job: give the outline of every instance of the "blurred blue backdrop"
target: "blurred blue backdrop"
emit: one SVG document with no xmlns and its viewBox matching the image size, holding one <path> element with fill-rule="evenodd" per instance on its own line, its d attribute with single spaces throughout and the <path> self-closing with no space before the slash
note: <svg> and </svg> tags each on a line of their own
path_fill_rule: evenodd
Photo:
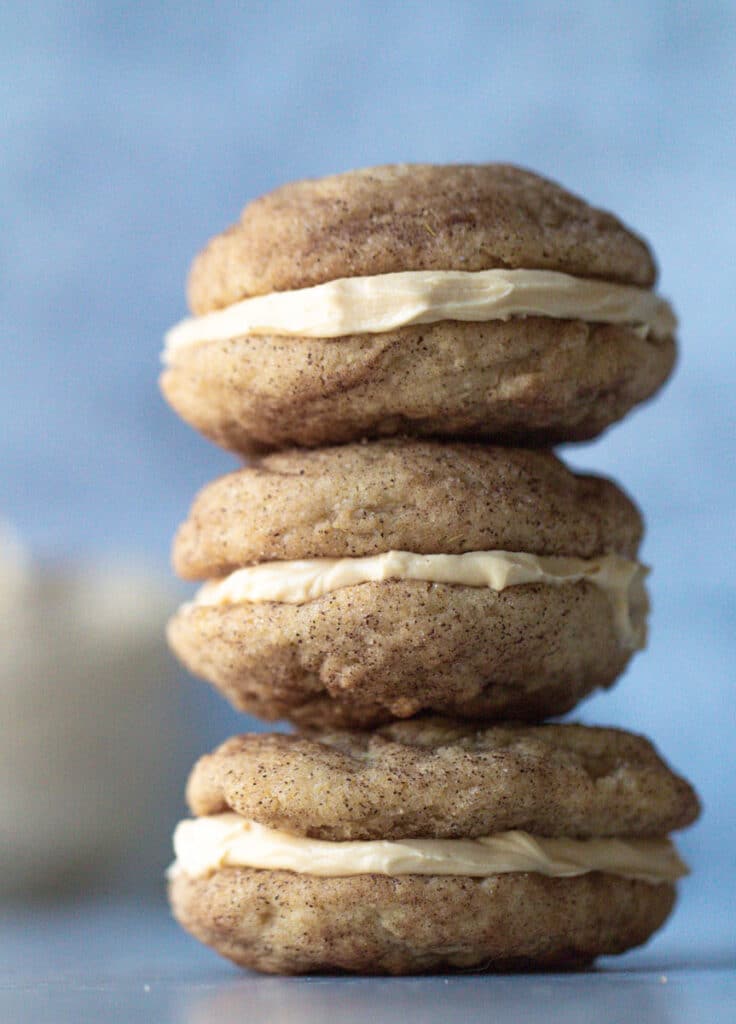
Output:
<svg viewBox="0 0 736 1024">
<path fill-rule="evenodd" d="M 652 241 L 660 260 L 662 292 L 672 298 L 681 318 L 682 357 L 677 376 L 662 396 L 595 443 L 566 451 L 569 461 L 616 476 L 644 508 L 649 526 L 644 558 L 654 566 L 652 644 L 616 689 L 585 704 L 582 720 L 627 725 L 651 734 L 674 764 L 695 780 L 707 803 L 703 823 L 681 840 L 695 871 L 670 930 L 685 943 L 707 944 L 732 928 L 735 824 L 736 498 L 733 311 L 736 217 L 736 8 L 734 4 L 624 1 L 577 4 L 531 2 L 245 3 L 5 3 L 0 10 L 2 259 L 0 315 L 4 356 L 0 376 L 0 511 L 41 554 L 53 557 L 136 551 L 164 570 L 171 535 L 198 486 L 234 463 L 177 421 L 158 396 L 156 381 L 161 333 L 185 312 L 183 287 L 189 261 L 206 239 L 235 219 L 246 200 L 287 180 L 390 161 L 512 161 L 539 170 L 617 213 Z M 181 683 L 200 751 L 245 725 L 200 684 Z"/>
</svg>

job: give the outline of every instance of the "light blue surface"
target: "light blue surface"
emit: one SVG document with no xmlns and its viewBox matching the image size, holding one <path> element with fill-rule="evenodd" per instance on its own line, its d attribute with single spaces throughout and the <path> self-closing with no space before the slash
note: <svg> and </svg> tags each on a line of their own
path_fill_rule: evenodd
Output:
<svg viewBox="0 0 736 1024">
<path fill-rule="evenodd" d="M 736 642 L 736 440 L 733 240 L 736 233 L 736 4 L 621 1 L 572 5 L 556 3 L 253 3 L 245 5 L 9 2 L 0 8 L 0 67 L 2 235 L 0 293 L 3 357 L 0 379 L 0 515 L 11 519 L 39 550 L 52 555 L 135 549 L 164 566 L 171 534 L 198 486 L 234 463 L 177 421 L 157 395 L 155 381 L 161 333 L 184 312 L 183 285 L 188 262 L 207 237 L 233 220 L 246 200 L 285 180 L 389 160 L 510 160 L 541 170 L 623 217 L 653 242 L 662 267 L 661 286 L 681 315 L 682 358 L 677 375 L 662 397 L 593 444 L 566 451 L 573 464 L 614 474 L 636 497 L 650 524 L 644 558 L 654 566 L 652 644 L 614 691 L 584 704 L 580 718 L 645 730 L 703 793 L 707 815 L 681 842 L 695 870 L 670 934 L 697 954 L 720 928 L 733 939 L 736 766 L 733 749 Z M 202 749 L 245 724 L 202 689 L 190 709 L 201 718 Z"/>
</svg>

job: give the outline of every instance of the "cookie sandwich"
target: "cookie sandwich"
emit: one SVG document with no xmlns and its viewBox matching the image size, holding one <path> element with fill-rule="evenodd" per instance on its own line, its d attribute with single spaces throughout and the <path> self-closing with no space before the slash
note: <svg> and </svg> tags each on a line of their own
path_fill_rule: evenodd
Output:
<svg viewBox="0 0 736 1024">
<path fill-rule="evenodd" d="M 189 300 L 193 316 L 174 327 L 167 336 L 161 385 L 167 400 L 184 419 L 220 445 L 246 453 L 295 445 L 314 446 L 394 434 L 461 436 L 539 446 L 594 437 L 658 389 L 671 372 L 675 355 L 675 318 L 668 304 L 653 292 L 657 269 L 646 243 L 614 217 L 540 176 L 510 165 L 388 165 L 288 184 L 247 205 L 237 223 L 211 241 L 194 262 L 189 279 Z"/>
<path fill-rule="evenodd" d="M 238 964 L 269 972 L 298 973 L 325 971 L 400 974 L 437 970 L 583 966 L 599 955 L 618 953 L 644 942 L 666 920 L 675 899 L 675 881 L 687 872 L 667 834 L 694 821 L 699 805 L 691 786 L 672 772 L 645 738 L 616 730 L 570 725 L 470 725 L 439 718 L 419 718 L 367 732 L 317 731 L 302 735 L 259 734 L 235 737 L 197 763 L 188 782 L 188 799 L 194 817 L 179 824 L 175 837 L 176 860 L 169 873 L 170 898 L 176 918 L 192 934 Z"/>
<path fill-rule="evenodd" d="M 367 726 L 429 710 L 470 718 L 537 719 L 566 712 L 593 689 L 611 685 L 646 638 L 645 568 L 636 560 L 643 524 L 635 505 L 614 483 L 600 477 L 574 474 L 550 452 L 473 444 L 395 439 L 312 450 L 294 450 L 267 455 L 203 488 L 175 539 L 173 560 L 182 577 L 208 581 L 169 623 L 169 641 L 187 667 L 216 685 L 238 708 L 268 719 L 287 718 L 299 723 Z"/>
</svg>

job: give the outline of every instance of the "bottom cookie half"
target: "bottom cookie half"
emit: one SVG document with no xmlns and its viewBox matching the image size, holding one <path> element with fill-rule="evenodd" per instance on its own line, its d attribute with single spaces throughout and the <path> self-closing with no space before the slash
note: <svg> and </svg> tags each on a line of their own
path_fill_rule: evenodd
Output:
<svg viewBox="0 0 736 1024">
<path fill-rule="evenodd" d="M 674 339 L 643 338 L 631 327 L 532 316 L 504 321 L 473 322 L 447 321 L 403 327 L 388 332 L 329 338 L 306 338 L 253 335 L 188 347 L 178 352 L 161 377 L 161 388 L 167 400 L 182 418 L 218 444 L 246 454 L 291 446 L 313 446 L 395 435 L 482 438 L 533 446 L 591 439 L 657 390 L 670 374 L 676 356 Z"/>
<path fill-rule="evenodd" d="M 567 712 L 595 688 L 611 686 L 629 661 L 633 651 L 622 644 L 615 630 L 610 604 L 602 591 L 586 582 L 559 588 L 535 584 L 511 587 L 499 594 L 487 588 L 388 580 L 347 587 L 302 605 L 256 603 L 217 607 L 185 605 L 170 622 L 168 636 L 173 650 L 190 670 L 215 684 L 237 708 L 269 720 L 287 717 L 301 726 L 333 724 L 363 728 L 428 710 L 464 718 L 537 720 Z"/>
<path fill-rule="evenodd" d="M 675 886 L 628 880 L 609 874 L 594 873 L 572 878 L 553 878 L 527 873 L 502 874 L 483 879 L 410 875 L 398 877 L 371 875 L 328 878 L 278 871 L 226 867 L 208 877 L 192 878 L 180 873 L 170 881 L 170 898 L 175 917 L 189 933 L 239 965 L 273 973 L 356 972 L 366 974 L 407 974 L 443 970 L 495 970 L 581 967 L 603 954 L 617 954 L 646 941 L 668 916 L 675 901 Z"/>
</svg>

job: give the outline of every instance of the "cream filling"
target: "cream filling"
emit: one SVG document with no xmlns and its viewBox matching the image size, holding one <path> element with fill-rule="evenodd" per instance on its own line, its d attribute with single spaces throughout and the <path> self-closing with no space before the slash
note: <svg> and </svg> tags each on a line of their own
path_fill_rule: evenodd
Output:
<svg viewBox="0 0 736 1024">
<path fill-rule="evenodd" d="M 669 839 L 575 839 L 538 837 L 522 831 L 509 831 L 476 839 L 412 839 L 333 842 L 293 835 L 246 819 L 232 812 L 182 821 L 173 834 L 176 859 L 169 873 L 201 878 L 227 866 L 272 870 L 284 870 L 325 877 L 340 877 L 363 874 L 398 875 L 414 874 L 483 877 L 512 872 L 533 872 L 552 877 L 570 877 L 598 871 L 656 884 L 675 881 L 689 872 Z"/>
<path fill-rule="evenodd" d="M 312 287 L 257 296 L 204 315 L 183 320 L 166 334 L 163 362 L 171 362 L 177 351 L 204 342 L 226 341 L 247 335 L 278 335 L 329 338 L 362 333 L 382 333 L 413 324 L 426 324 L 446 320 L 473 321 L 507 320 L 512 317 L 536 316 L 630 325 L 656 337 L 671 336 L 678 322 L 669 304 L 647 289 L 576 277 L 555 271 L 494 269 L 480 272 L 450 271 L 414 271 L 338 279 Z"/>
<path fill-rule="evenodd" d="M 481 551 L 462 554 L 418 554 L 402 551 L 390 551 L 379 555 L 337 559 L 322 558 L 299 561 L 267 562 L 237 570 L 224 579 L 205 583 L 195 596 L 193 605 L 218 606 L 255 602 L 302 604 L 342 588 L 375 581 L 408 580 L 489 588 L 500 592 L 510 586 L 533 583 L 561 586 L 586 581 L 600 588 L 610 600 L 616 630 L 624 647 L 636 649 L 645 644 L 648 603 L 643 581 L 648 570 L 639 563 L 611 554 L 592 559 L 585 559 L 500 551 Z"/>
</svg>

